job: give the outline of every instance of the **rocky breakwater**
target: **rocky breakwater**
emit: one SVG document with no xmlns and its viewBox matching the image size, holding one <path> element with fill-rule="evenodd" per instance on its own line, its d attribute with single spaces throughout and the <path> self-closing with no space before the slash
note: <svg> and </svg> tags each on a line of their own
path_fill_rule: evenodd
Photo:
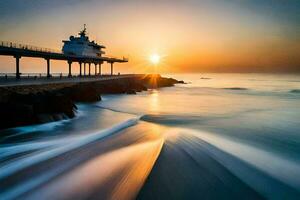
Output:
<svg viewBox="0 0 300 200">
<path fill-rule="evenodd" d="M 90 82 L 78 83 L 69 83 L 49 84 L 25 86 L 14 86 L 0 87 L 0 129 L 26 125 L 43 123 L 47 122 L 60 120 L 75 117 L 77 108 L 75 103 L 80 102 L 95 102 L 101 100 L 101 94 L 135 94 L 138 92 L 144 91 L 150 88 L 169 87 L 177 83 L 183 83 L 183 81 L 178 81 L 174 79 L 161 77 L 160 75 L 141 75 L 125 78 L 106 80 L 98 80 Z"/>
</svg>

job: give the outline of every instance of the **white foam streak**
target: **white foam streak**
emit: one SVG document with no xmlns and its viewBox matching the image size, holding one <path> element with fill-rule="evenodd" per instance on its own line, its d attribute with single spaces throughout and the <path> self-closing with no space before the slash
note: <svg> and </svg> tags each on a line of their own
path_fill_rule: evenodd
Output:
<svg viewBox="0 0 300 200">
<path fill-rule="evenodd" d="M 7 163 L 0 167 L 0 179 L 8 176 L 18 171 L 38 163 L 52 158 L 61 154 L 72 150 L 80 147 L 96 140 L 98 140 L 114 133 L 131 126 L 135 125 L 139 119 L 140 118 L 135 118 L 126 121 L 122 123 L 116 125 L 110 128 L 102 130 L 102 131 L 78 137 L 75 141 L 66 140 L 63 144 L 64 145 L 59 145 L 58 147 L 47 149 L 47 151 L 38 152 L 31 155 L 17 160 L 13 162 Z"/>
<path fill-rule="evenodd" d="M 191 134 L 211 144 L 221 150 L 230 154 L 251 165 L 254 166 L 260 170 L 274 178 L 279 180 L 299 190 L 300 190 L 300 181 L 299 177 L 300 169 L 300 163 L 295 161 L 284 158 L 274 153 L 263 150 L 249 145 L 244 143 L 239 143 L 235 141 L 230 140 L 224 137 L 210 133 L 205 132 L 201 132 L 193 130 L 188 129 L 183 132 Z M 232 164 L 231 167 L 235 167 Z"/>
<path fill-rule="evenodd" d="M 57 199 L 57 195 L 63 199 L 68 199 L 71 197 L 82 199 L 87 198 L 89 191 L 93 188 L 100 190 L 103 188 L 107 188 L 107 184 L 112 184 L 109 188 L 102 193 L 103 197 L 110 199 L 133 199 L 136 195 L 152 168 L 159 154 L 163 143 L 162 139 L 156 140 L 126 147 L 109 152 L 103 155 L 101 155 L 79 167 L 38 191 L 29 195 L 29 196 L 24 199 L 37 199 L 42 193 L 43 199 Z M 114 179 L 119 180 L 115 186 L 114 180 L 113 182 L 108 181 Z"/>
</svg>

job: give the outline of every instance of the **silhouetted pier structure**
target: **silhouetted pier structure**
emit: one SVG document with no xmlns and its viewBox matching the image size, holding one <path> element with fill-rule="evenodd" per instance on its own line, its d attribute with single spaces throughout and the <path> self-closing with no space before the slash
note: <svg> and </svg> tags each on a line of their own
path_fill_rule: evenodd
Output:
<svg viewBox="0 0 300 200">
<path fill-rule="evenodd" d="M 91 70 L 92 63 L 95 67 L 94 74 L 97 75 L 101 75 L 101 65 L 105 62 L 110 63 L 110 71 L 113 76 L 113 71 L 114 63 L 121 63 L 128 62 L 128 59 L 124 58 L 121 59 L 119 58 L 102 56 L 96 57 L 68 55 L 65 54 L 60 51 L 47 48 L 35 47 L 35 46 L 19 44 L 10 42 L 0 42 L 0 55 L 13 56 L 16 61 L 16 71 L 15 75 L 16 79 L 20 79 L 21 75 L 20 68 L 20 59 L 23 57 L 29 57 L 40 58 L 45 59 L 46 63 L 47 70 L 46 77 L 49 78 L 51 77 L 51 69 L 50 60 L 63 60 L 67 61 L 68 65 L 68 77 L 72 77 L 72 63 L 76 62 L 79 63 L 80 70 L 79 77 L 86 76 L 91 76 L 92 73 Z M 88 66 L 88 71 L 86 70 Z"/>
</svg>

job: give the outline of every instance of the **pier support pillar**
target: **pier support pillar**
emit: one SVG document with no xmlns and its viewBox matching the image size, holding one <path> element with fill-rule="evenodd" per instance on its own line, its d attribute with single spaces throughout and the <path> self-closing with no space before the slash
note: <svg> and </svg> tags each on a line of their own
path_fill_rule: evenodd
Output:
<svg viewBox="0 0 300 200">
<path fill-rule="evenodd" d="M 113 75 L 113 64 L 115 63 L 111 62 L 110 65 L 111 63 L 111 75 Z"/>
<path fill-rule="evenodd" d="M 47 78 L 50 78 L 51 77 L 50 72 L 50 59 L 46 59 L 47 63 Z"/>
<path fill-rule="evenodd" d="M 84 76 L 86 76 L 86 63 L 84 63 Z"/>
<path fill-rule="evenodd" d="M 97 74 L 97 63 L 94 63 L 95 67 L 95 77 Z"/>
<path fill-rule="evenodd" d="M 99 70 L 99 74 L 101 77 L 101 72 L 102 74 L 101 69 L 102 62 L 97 63 L 99 64 L 99 68 L 98 72 Z"/>
<path fill-rule="evenodd" d="M 20 65 L 20 60 L 21 56 L 15 55 L 17 56 L 14 56 L 16 60 L 16 79 L 20 79 L 20 67 L 19 63 Z"/>
<path fill-rule="evenodd" d="M 89 72 L 88 76 L 92 75 L 91 74 L 91 63 L 89 63 Z"/>
<path fill-rule="evenodd" d="M 69 66 L 69 70 L 68 77 L 72 77 L 72 73 L 71 69 L 72 61 L 68 61 Z"/>
<path fill-rule="evenodd" d="M 80 69 L 79 75 L 81 78 L 82 74 L 82 62 L 79 62 L 79 71 Z"/>
</svg>

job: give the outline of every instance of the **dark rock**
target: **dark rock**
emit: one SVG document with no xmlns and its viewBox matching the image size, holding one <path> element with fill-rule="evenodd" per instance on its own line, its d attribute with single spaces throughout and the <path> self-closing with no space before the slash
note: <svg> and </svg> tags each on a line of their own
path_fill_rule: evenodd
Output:
<svg viewBox="0 0 300 200">
<path fill-rule="evenodd" d="M 76 102 L 93 102 L 100 101 L 101 99 L 101 97 L 98 92 L 97 89 L 89 84 L 79 84 L 77 85 L 72 87 L 64 88 L 60 90 L 58 90 L 58 92 L 64 95 L 69 97 L 72 100 Z"/>
<path fill-rule="evenodd" d="M 0 127 L 1 129 L 6 128 L 46 122 L 53 121 L 58 118 L 53 116 L 61 115 L 65 115 L 71 118 L 75 116 L 74 111 L 76 107 L 72 99 L 65 95 L 59 93 L 53 92 L 49 92 L 45 91 L 45 92 L 32 93 L 26 94 L 12 92 L 6 101 L 0 103 L 0 108 L 1 112 L 0 119 L 1 120 Z"/>
<path fill-rule="evenodd" d="M 142 75 L 134 77 L 103 81 L 97 81 L 93 82 L 76 84 L 72 83 L 51 84 L 24 86 L 10 86 L 0 88 L 0 129 L 47 122 L 59 120 L 67 118 L 74 118 L 77 107 L 76 107 L 75 102 L 93 102 L 102 100 L 100 94 L 136 94 L 136 92 L 146 91 L 149 88 L 170 87 L 177 83 L 185 83 L 182 81 L 178 81 L 175 79 L 162 77 L 159 75 Z"/>
<path fill-rule="evenodd" d="M 180 82 L 175 79 L 171 78 L 166 78 L 159 76 L 161 75 L 157 75 L 153 74 L 155 75 L 148 75 L 142 78 L 141 80 L 144 85 L 149 88 L 153 88 L 168 87 L 175 86 L 173 85 L 179 83 Z"/>
<path fill-rule="evenodd" d="M 36 122 L 35 116 L 34 115 L 33 106 L 19 102 L 9 102 L 3 103 L 3 101 L 0 105 L 1 114 L 0 115 L 0 127 L 1 129 L 9 127 L 26 125 L 27 124 L 31 124 Z"/>
<path fill-rule="evenodd" d="M 126 94 L 136 94 L 136 92 L 132 89 L 128 89 L 130 90 L 127 90 Z"/>
</svg>

